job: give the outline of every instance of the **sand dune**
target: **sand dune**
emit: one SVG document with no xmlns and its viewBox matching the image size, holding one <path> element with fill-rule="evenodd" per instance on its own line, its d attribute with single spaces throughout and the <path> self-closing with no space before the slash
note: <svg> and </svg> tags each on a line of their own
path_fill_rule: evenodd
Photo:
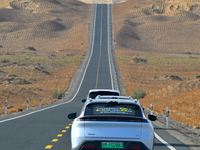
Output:
<svg viewBox="0 0 200 150">
<path fill-rule="evenodd" d="M 34 20 L 34 15 L 30 13 L 24 12 L 26 11 L 22 11 L 15 9 L 6 9 L 2 8 L 4 9 L 0 9 L 0 22 L 21 22 L 19 23 L 33 22 Z"/>
<path fill-rule="evenodd" d="M 66 27 L 62 24 L 58 22 L 55 20 L 50 20 L 43 22 L 37 25 L 36 28 L 41 29 L 42 29 L 53 32 L 56 31 L 61 31 L 66 29 Z"/>
<path fill-rule="evenodd" d="M 3 47 L 2 46 L 1 52 L 6 51 L 13 51 L 17 49 L 20 49 L 27 45 L 35 45 L 40 51 L 41 47 L 41 41 L 43 41 L 43 48 L 48 49 L 52 45 L 51 47 L 54 47 L 53 42 L 49 42 L 45 41 L 49 39 L 56 41 L 55 37 L 56 38 L 62 37 L 62 39 L 66 38 L 70 39 L 70 35 L 72 27 L 76 27 L 76 26 L 80 27 L 85 25 L 85 18 L 88 18 L 88 13 L 90 10 L 85 8 L 89 8 L 89 5 L 83 3 L 78 1 L 70 0 L 13 0 L 15 1 L 9 0 L 0 1 L 0 43 Z M 65 47 L 62 44 L 61 47 Z M 47 42 L 48 44 L 44 44 Z"/>
<path fill-rule="evenodd" d="M 92 4 L 114 4 L 121 3 L 129 0 L 79 0 L 85 3 Z"/>
<path fill-rule="evenodd" d="M 124 20 L 122 22 L 120 29 L 116 34 L 116 38 L 118 42 L 121 46 L 134 48 L 147 51 L 160 52 L 158 51 L 167 52 L 178 52 L 188 50 L 192 52 L 197 52 L 200 45 L 197 41 L 200 37 L 198 33 L 199 29 L 200 9 L 199 3 L 172 2 L 166 3 L 161 2 L 157 4 L 152 0 L 152 3 L 147 5 L 141 5 L 136 8 L 129 9 L 126 13 Z"/>
<path fill-rule="evenodd" d="M 10 22 L 3 22 L 1 23 L 0 24 L 0 35 L 1 33 L 5 33 L 14 32 L 20 30 L 28 28 L 27 27 L 27 26 L 16 22 L 11 24 Z"/>
<path fill-rule="evenodd" d="M 147 92 L 146 98 L 140 99 L 143 106 L 149 108 L 151 103 L 153 103 L 155 112 L 162 113 L 166 112 L 166 107 L 170 107 L 170 117 L 180 122 L 194 126 L 200 126 L 199 121 L 199 100 L 200 82 L 198 74 L 200 70 L 199 67 L 200 53 L 199 49 L 200 45 L 200 0 L 167 0 L 163 1 L 159 0 L 136 0 L 114 5 L 114 34 L 116 45 L 115 44 L 118 61 L 125 82 L 126 94 L 131 95 L 140 88 Z M 173 75 L 181 77 L 184 81 L 175 81 L 164 78 L 168 75 Z M 134 58 L 140 58 L 146 60 L 146 63 L 134 62 Z"/>
</svg>

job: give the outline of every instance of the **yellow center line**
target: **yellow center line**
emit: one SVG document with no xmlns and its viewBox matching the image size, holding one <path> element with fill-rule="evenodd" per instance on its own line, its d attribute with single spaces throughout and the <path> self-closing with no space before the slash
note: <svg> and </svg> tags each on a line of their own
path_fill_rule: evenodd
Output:
<svg viewBox="0 0 200 150">
<path fill-rule="evenodd" d="M 57 142 L 59 140 L 57 139 L 53 139 L 52 142 Z"/>
<path fill-rule="evenodd" d="M 51 149 L 53 145 L 48 145 L 44 148 L 47 149 Z"/>
<path fill-rule="evenodd" d="M 50 149 L 54 146 L 52 145 L 48 145 L 44 148 L 46 149 Z M 57 142 L 58 140 L 59 139 L 54 139 L 50 142 Z M 58 134 L 57 137 L 62 137 L 64 135 L 62 134 Z M 63 130 L 60 132 L 64 133 L 68 131 L 67 130 Z M 69 126 L 64 127 L 67 129 L 68 129 L 71 127 Z M 69 124 L 70 125 L 72 125 L 73 122 Z"/>
<path fill-rule="evenodd" d="M 58 134 L 57 137 L 62 137 L 62 134 Z"/>
<path fill-rule="evenodd" d="M 101 5 L 101 23 L 100 36 L 100 46 L 99 59 L 97 73 L 96 84 L 95 89 L 97 89 L 98 82 L 99 72 L 100 64 L 101 52 L 102 38 L 102 15 L 103 9 L 103 5 Z"/>
</svg>

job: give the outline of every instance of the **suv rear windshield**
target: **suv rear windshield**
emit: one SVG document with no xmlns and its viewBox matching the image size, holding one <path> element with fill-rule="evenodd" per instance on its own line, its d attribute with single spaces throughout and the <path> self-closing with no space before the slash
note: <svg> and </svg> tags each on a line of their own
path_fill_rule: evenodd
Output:
<svg viewBox="0 0 200 150">
<path fill-rule="evenodd" d="M 113 103 L 115 104 L 111 103 L 97 103 L 95 104 L 88 104 L 90 105 L 86 106 L 85 113 L 84 115 L 86 116 L 91 115 L 89 116 L 94 115 L 118 115 L 131 116 L 142 117 L 142 114 L 141 109 L 138 105 L 130 104 L 123 104 Z"/>
<path fill-rule="evenodd" d="M 119 96 L 119 93 L 117 92 L 111 92 L 107 91 L 109 92 L 103 91 L 100 91 L 96 92 L 91 92 L 89 95 L 90 98 L 94 99 L 97 97 L 95 96 L 101 95 L 102 96 L 106 95 L 115 96 Z"/>
</svg>

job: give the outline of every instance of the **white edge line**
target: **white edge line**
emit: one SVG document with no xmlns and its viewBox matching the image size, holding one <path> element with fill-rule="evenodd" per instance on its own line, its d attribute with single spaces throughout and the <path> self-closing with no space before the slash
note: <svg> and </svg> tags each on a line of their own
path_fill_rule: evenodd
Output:
<svg viewBox="0 0 200 150">
<path fill-rule="evenodd" d="M 93 55 L 94 39 L 95 31 L 96 15 L 96 10 L 97 4 L 95 4 L 95 10 L 93 29 L 93 41 L 92 43 L 91 52 L 88 62 L 84 71 L 84 74 L 83 75 L 77 91 L 72 99 L 66 102 L 58 104 L 42 109 L 35 111 L 19 116 L 7 119 L 0 121 L 0 123 L 6 122 L 12 120 L 13 120 L 27 116 L 28 116 L 35 113 L 47 110 L 61 105 L 69 103 L 74 100 L 74 99 L 78 93 L 82 84 L 84 78 L 88 67 L 92 56 Z"/>
<path fill-rule="evenodd" d="M 164 140 L 157 134 L 154 132 L 156 138 L 165 145 L 171 150 L 176 150 L 176 149 Z"/>
<path fill-rule="evenodd" d="M 109 7 L 111 5 L 107 4 L 107 29 L 108 33 L 107 31 L 108 35 L 107 33 L 108 37 L 107 40 L 108 38 L 108 55 L 109 63 L 110 73 L 111 79 L 112 91 L 114 88 L 113 83 L 113 79 L 111 66 L 111 62 L 110 61 L 111 57 L 110 54 L 111 56 L 110 52 L 111 54 L 110 50 L 111 52 L 110 47 L 110 38 L 109 34 L 110 36 L 109 32 L 110 34 L 109 28 L 110 30 L 109 25 L 109 20 L 110 22 L 109 17 L 109 12 L 110 14 Z"/>
</svg>

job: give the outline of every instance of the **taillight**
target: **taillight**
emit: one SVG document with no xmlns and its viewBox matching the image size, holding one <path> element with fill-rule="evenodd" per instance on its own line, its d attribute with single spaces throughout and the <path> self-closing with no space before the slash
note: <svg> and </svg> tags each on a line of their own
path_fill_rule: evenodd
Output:
<svg viewBox="0 0 200 150">
<path fill-rule="evenodd" d="M 84 146 L 84 148 L 95 148 L 95 146 Z"/>
<path fill-rule="evenodd" d="M 84 121 L 84 118 L 78 118 L 78 121 Z"/>
<path fill-rule="evenodd" d="M 149 123 L 148 122 L 146 119 L 141 119 L 141 122 Z"/>
<path fill-rule="evenodd" d="M 142 149 L 139 147 L 130 147 L 130 149 Z"/>
</svg>

